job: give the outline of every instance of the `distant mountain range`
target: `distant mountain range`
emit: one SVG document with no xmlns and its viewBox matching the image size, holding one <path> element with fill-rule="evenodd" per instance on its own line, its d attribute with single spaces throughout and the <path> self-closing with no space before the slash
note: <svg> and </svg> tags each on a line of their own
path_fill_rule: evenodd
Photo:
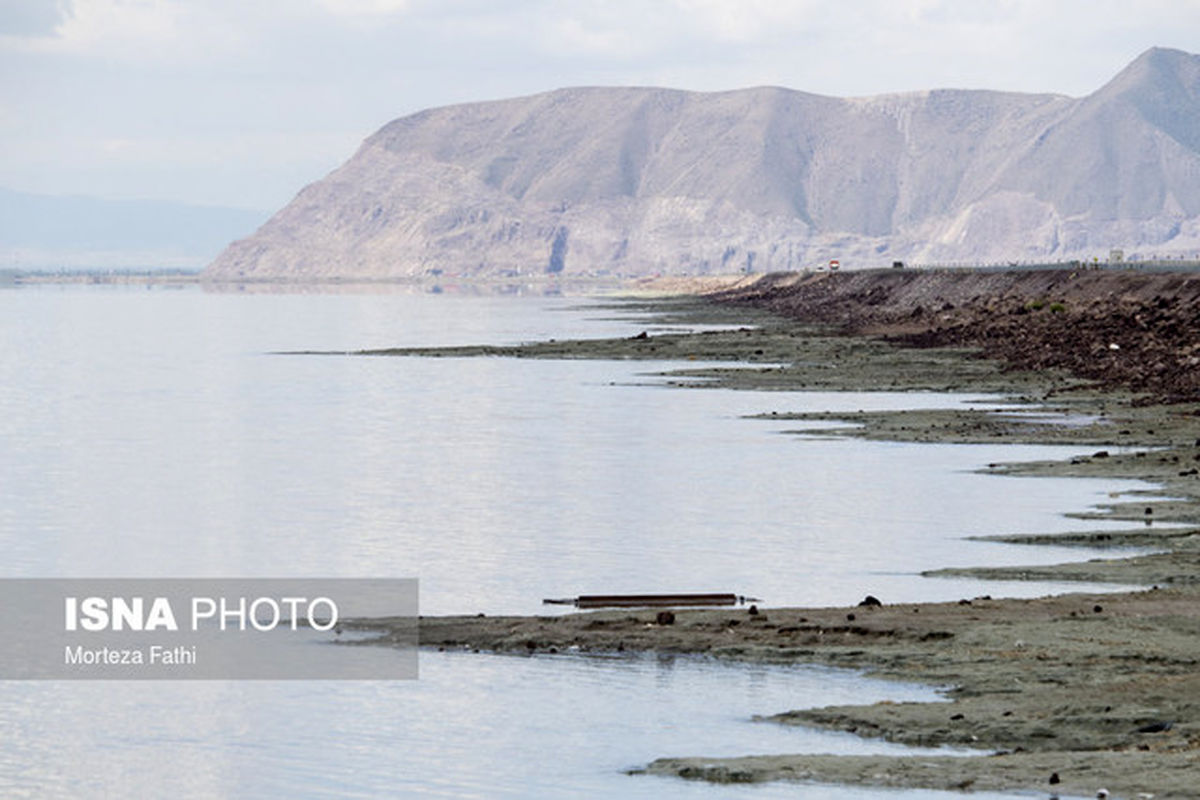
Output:
<svg viewBox="0 0 1200 800">
<path fill-rule="evenodd" d="M 56 196 L 18 192 L 0 188 L 0 268 L 23 268 L 42 269 L 111 267 L 116 268 L 203 267 L 234 238 L 251 233 L 267 215 L 262 212 L 145 200 L 112 200 L 79 196 Z"/>
<path fill-rule="evenodd" d="M 1152 48 L 1087 98 L 952 89 L 844 100 L 770 86 L 710 94 L 651 88 L 570 88 L 528 97 L 431 109 L 390 123 L 366 140 L 349 162 L 304 190 L 252 236 L 231 244 L 207 270 L 212 277 L 314 278 L 553 273 L 710 273 L 799 269 L 837 257 L 847 266 L 882 266 L 894 261 L 1007 261 L 1107 257 L 1110 248 L 1155 254 L 1200 252 L 1200 56 Z"/>
</svg>

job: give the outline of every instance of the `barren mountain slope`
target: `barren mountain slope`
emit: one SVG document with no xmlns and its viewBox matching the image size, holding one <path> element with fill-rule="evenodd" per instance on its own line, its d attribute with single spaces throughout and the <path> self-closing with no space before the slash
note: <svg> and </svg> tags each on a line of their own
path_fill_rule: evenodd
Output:
<svg viewBox="0 0 1200 800">
<path fill-rule="evenodd" d="M 799 269 L 836 256 L 849 266 L 873 266 L 903 260 L 1023 260 L 1105 255 L 1108 248 L 1194 253 L 1200 246 L 1200 57 L 1157 48 L 1147 52 L 1100 90 L 1085 98 L 958 90 L 839 100 L 770 86 L 710 94 L 650 88 L 574 88 L 527 97 L 433 109 L 394 121 L 369 138 L 346 164 L 304 190 L 254 235 L 231 245 L 208 269 L 213 278 L 401 277 L 428 274 L 567 273 L 702 273 Z"/>
</svg>

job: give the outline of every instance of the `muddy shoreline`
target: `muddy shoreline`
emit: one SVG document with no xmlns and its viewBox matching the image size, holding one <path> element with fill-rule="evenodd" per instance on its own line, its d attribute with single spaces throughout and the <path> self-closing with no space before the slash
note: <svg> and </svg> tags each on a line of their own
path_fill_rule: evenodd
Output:
<svg viewBox="0 0 1200 800">
<path fill-rule="evenodd" d="M 979 749 L 981 758 L 873 757 L 778 755 L 725 759 L 693 758 L 650 761 L 642 771 L 717 782 L 784 780 L 936 789 L 1033 791 L 1090 796 L 1103 786 L 1116 797 L 1200 798 L 1200 502 L 1200 404 L 1180 401 L 1180 381 L 1159 381 L 1173 393 L 1149 399 L 1126 384 L 1051 366 L 1023 369 L 1019 359 L 981 358 L 978 347 L 914 347 L 878 331 L 856 333 L 822 320 L 780 316 L 778 306 L 753 307 L 744 294 L 714 305 L 692 299 L 642 301 L 628 311 L 656 311 L 663 325 L 700 322 L 731 327 L 696 334 L 651 332 L 627 339 L 533 343 L 521 346 L 362 351 L 363 356 L 598 358 L 708 362 L 669 375 L 678 386 L 802 390 L 960 391 L 1005 394 L 1012 404 L 1002 409 L 792 415 L 785 407 L 763 409 L 762 416 L 803 421 L 810 436 L 812 422 L 854 423 L 856 427 L 832 426 L 826 435 L 926 442 L 1075 444 L 1080 455 L 1065 462 L 985 465 L 981 469 L 1002 474 L 1136 478 L 1161 487 L 1145 495 L 1125 495 L 1085 516 L 1129 522 L 1127 530 L 1050 536 L 1035 532 L 1003 538 L 1014 545 L 1069 544 L 1089 549 L 1078 563 L 1032 568 L 944 570 L 932 563 L 928 575 L 963 574 L 987 578 L 1094 581 L 1147 587 L 1117 594 L 1075 594 L 1027 600 L 964 597 L 959 603 L 904 604 L 821 609 L 677 610 L 668 625 L 653 611 L 605 611 L 548 617 L 442 617 L 421 619 L 422 646 L 516 653 L 646 651 L 702 654 L 735 660 L 822 664 L 863 670 L 870 675 L 947 687 L 948 704 L 883 704 L 799 710 L 783 710 L 761 724 L 798 724 L 925 746 L 947 744 Z"/>
</svg>

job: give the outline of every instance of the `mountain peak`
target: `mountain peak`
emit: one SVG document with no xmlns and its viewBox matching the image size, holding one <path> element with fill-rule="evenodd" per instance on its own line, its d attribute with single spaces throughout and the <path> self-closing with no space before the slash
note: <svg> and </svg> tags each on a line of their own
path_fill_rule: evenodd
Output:
<svg viewBox="0 0 1200 800">
<path fill-rule="evenodd" d="M 1126 92 L 1167 87 L 1182 87 L 1195 97 L 1197 88 L 1200 84 L 1200 56 L 1170 48 L 1154 47 L 1145 51 L 1096 93 L 1109 95 Z"/>
<path fill-rule="evenodd" d="M 1178 49 L 1162 47 L 1151 47 L 1138 56 L 1133 63 L 1144 62 L 1150 63 L 1159 68 L 1170 68 L 1175 69 L 1186 68 L 1190 65 L 1193 69 L 1200 60 L 1200 55 L 1193 54 Z"/>
<path fill-rule="evenodd" d="M 1111 107 L 1132 107 L 1142 118 L 1194 152 L 1200 153 L 1200 56 L 1173 49 L 1155 47 L 1144 52 L 1112 80 L 1088 99 L 1096 104 Z"/>
</svg>

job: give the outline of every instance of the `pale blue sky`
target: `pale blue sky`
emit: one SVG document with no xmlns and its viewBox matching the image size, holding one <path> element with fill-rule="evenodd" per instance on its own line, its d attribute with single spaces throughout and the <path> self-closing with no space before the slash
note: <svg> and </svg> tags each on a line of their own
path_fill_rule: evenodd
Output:
<svg viewBox="0 0 1200 800">
<path fill-rule="evenodd" d="M 34 192 L 162 199 L 273 210 L 350 156 L 361 140 L 390 119 L 435 105 L 524 94 L 570 85 L 658 85 L 704 91 L 770 84 L 830 95 L 865 95 L 948 86 L 1088 95 L 1151 45 L 1200 50 L 1200 0 L 624 0 L 561 2 L 546 0 L 0 0 L 0 186 Z"/>
</svg>

